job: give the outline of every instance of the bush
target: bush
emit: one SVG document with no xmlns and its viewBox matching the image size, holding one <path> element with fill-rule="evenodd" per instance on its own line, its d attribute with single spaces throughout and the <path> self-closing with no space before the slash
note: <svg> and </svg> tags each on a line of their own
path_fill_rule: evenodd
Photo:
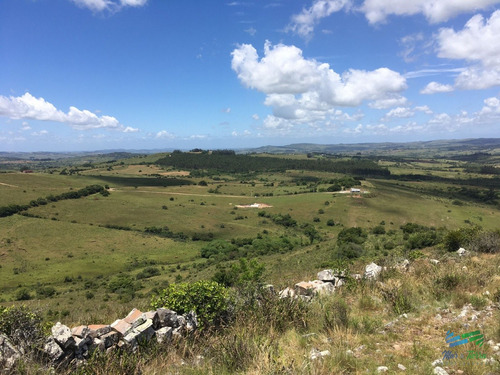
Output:
<svg viewBox="0 0 500 375">
<path fill-rule="evenodd" d="M 456 230 L 450 231 L 444 236 L 442 243 L 444 247 L 447 251 L 452 252 L 457 251 L 461 247 L 466 246 L 477 237 L 479 232 L 480 232 L 480 228 L 476 226 L 471 227 L 464 227 Z"/>
<path fill-rule="evenodd" d="M 372 229 L 372 233 L 376 235 L 381 235 L 386 233 L 386 231 L 383 225 L 378 225 Z"/>
<path fill-rule="evenodd" d="M 200 329 L 204 329 L 210 326 L 216 326 L 222 323 L 227 314 L 228 306 L 228 292 L 226 288 L 220 284 L 214 281 L 199 281 L 194 283 L 188 283 L 172 284 L 160 292 L 157 296 L 153 296 L 151 303 L 152 308 L 167 308 L 175 311 L 180 314 L 188 313 L 193 310 L 197 315 Z"/>
<path fill-rule="evenodd" d="M 354 243 L 359 245 L 363 244 L 366 240 L 367 239 L 367 235 L 365 231 L 361 228 L 357 227 L 352 227 L 350 228 L 346 228 L 342 230 L 339 234 L 337 239 L 337 243 Z"/>
<path fill-rule="evenodd" d="M 214 257 L 220 254 L 224 255 L 236 250 L 236 246 L 224 240 L 214 240 L 209 243 L 201 249 L 201 258 L 209 258 Z"/>
<path fill-rule="evenodd" d="M 48 298 L 54 296 L 56 292 L 56 290 L 54 287 L 48 286 L 44 286 L 46 287 L 41 287 L 37 288 L 36 293 L 37 293 L 37 297 L 42 298 Z"/>
<path fill-rule="evenodd" d="M 496 253 L 500 252 L 500 232 L 484 232 L 479 234 L 475 238 L 471 240 L 469 244 L 470 250 L 482 253 Z"/>
<path fill-rule="evenodd" d="M 39 345 L 44 338 L 42 323 L 42 316 L 37 311 L 33 311 L 24 306 L 13 306 L 5 308 L 0 307 L 0 332 L 4 333 L 11 341 L 15 345 L 24 349 L 35 348 Z"/>
<path fill-rule="evenodd" d="M 160 270 L 156 267 L 146 267 L 145 269 L 136 275 L 136 279 L 138 280 L 148 278 L 155 276 L 157 276 L 161 274 Z"/>
<path fill-rule="evenodd" d="M 17 301 L 21 301 L 30 300 L 32 297 L 28 288 L 20 288 L 22 289 L 18 289 L 15 294 L 15 298 Z"/>
</svg>

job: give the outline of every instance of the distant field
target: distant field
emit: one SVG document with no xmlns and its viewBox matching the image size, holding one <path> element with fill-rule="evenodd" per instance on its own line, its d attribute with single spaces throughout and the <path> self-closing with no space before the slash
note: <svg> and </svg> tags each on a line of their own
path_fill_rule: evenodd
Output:
<svg viewBox="0 0 500 375">
<path fill-rule="evenodd" d="M 85 314 L 79 307 L 85 299 L 98 297 L 105 300 L 95 309 L 105 315 L 110 314 L 108 301 L 119 301 L 125 307 L 132 301 L 146 305 L 151 290 L 170 282 L 211 278 L 217 269 L 226 267 L 239 257 L 238 252 L 249 251 L 253 239 L 266 238 L 273 240 L 288 238 L 294 245 L 293 251 L 258 256 L 258 260 L 266 265 L 266 279 L 278 285 L 283 278 L 304 277 L 332 261 L 338 235 L 344 228 L 361 227 L 370 235 L 363 246 L 367 255 L 384 258 L 399 257 L 409 254 L 399 228 L 407 222 L 447 230 L 478 224 L 486 230 L 499 229 L 500 206 L 446 195 L 449 189 L 458 187 L 451 182 L 458 178 L 491 178 L 484 175 L 465 172 L 464 165 L 447 159 L 408 161 L 379 160 L 378 165 L 389 168 L 392 176 L 415 174 L 445 178 L 449 180 L 409 181 L 386 177 L 359 177 L 355 186 L 361 190 L 360 194 L 342 193 L 327 190 L 346 174 L 296 170 L 239 174 L 179 170 L 154 165 L 155 156 L 149 155 L 70 170 L 64 167 L 49 172 L 23 173 L 0 173 L 0 206 L 15 204 L 25 205 L 39 198 L 80 189 L 93 183 L 108 187 L 110 196 L 95 195 L 53 202 L 28 209 L 23 216 L 18 214 L 0 219 L 0 300 L 14 302 L 18 289 L 27 287 L 35 298 L 27 303 L 40 304 L 57 316 L 66 315 L 69 321 L 80 321 Z M 212 240 L 244 239 L 250 239 L 232 255 L 233 259 L 209 260 L 200 257 L 200 250 Z M 137 282 L 137 290 L 126 298 L 107 286 L 119 274 Z M 280 215 L 288 215 L 297 222 L 295 226 L 286 227 L 273 219 Z M 176 239 L 146 232 L 152 228 L 167 228 Z M 158 274 L 138 280 L 137 275 L 148 267 L 158 268 Z M 234 207 L 263 202 L 271 207 L 260 209 Z M 391 233 L 377 236 L 370 232 L 378 226 Z M 56 292 L 48 298 L 39 289 L 49 286 Z M 319 235 L 310 240 L 305 229 L 313 227 Z M 306 155 L 294 155 L 295 159 L 307 159 Z M 488 189 L 473 185 L 484 193 Z"/>
</svg>

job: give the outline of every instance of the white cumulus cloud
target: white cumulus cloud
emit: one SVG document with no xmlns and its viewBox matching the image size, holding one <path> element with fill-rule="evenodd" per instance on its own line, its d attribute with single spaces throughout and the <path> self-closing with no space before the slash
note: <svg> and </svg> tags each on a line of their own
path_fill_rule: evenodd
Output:
<svg viewBox="0 0 500 375">
<path fill-rule="evenodd" d="M 95 12 L 110 11 L 114 12 L 119 10 L 124 7 L 137 7 L 144 6 L 148 0 L 121 0 L 117 1 L 111 0 L 70 0 L 77 5 L 81 7 L 87 8 Z"/>
<path fill-rule="evenodd" d="M 80 110 L 72 105 L 67 113 L 57 109 L 52 103 L 48 102 L 43 98 L 37 98 L 26 92 L 23 96 L 17 97 L 9 96 L 11 97 L 0 96 L 0 116 L 7 117 L 13 119 L 28 119 L 44 121 L 51 121 L 64 123 L 76 129 L 81 130 L 104 128 L 125 131 L 126 128 L 115 118 L 110 116 L 99 116 L 92 112 L 87 110 Z"/>
<path fill-rule="evenodd" d="M 423 14 L 429 22 L 434 23 L 444 22 L 460 14 L 473 12 L 480 10 L 487 9 L 493 5 L 500 3 L 500 0 L 365 0 L 360 9 L 365 15 L 368 21 L 373 24 L 385 21 L 387 17 L 391 15 L 402 16 L 407 16 L 419 14 Z"/>
<path fill-rule="evenodd" d="M 422 94 L 428 94 L 441 93 L 450 92 L 454 90 L 453 86 L 451 85 L 437 83 L 439 82 L 432 81 L 423 89 L 419 92 Z"/>
<path fill-rule="evenodd" d="M 165 130 L 161 130 L 163 131 L 159 131 L 156 135 L 156 138 L 163 138 L 172 139 L 176 137 L 171 133 Z"/>
<path fill-rule="evenodd" d="M 456 79 L 455 86 L 462 89 L 482 89 L 500 85 L 500 37 L 500 9 L 491 14 L 490 18 L 486 19 L 481 15 L 475 15 L 467 22 L 462 30 L 456 31 L 451 28 L 441 28 L 436 38 L 438 45 L 438 57 L 459 60 L 464 60 L 472 64 L 463 70 Z"/>
<path fill-rule="evenodd" d="M 260 60 L 256 50 L 251 44 L 242 44 L 232 52 L 232 69 L 236 72 L 241 83 L 247 87 L 263 92 L 266 96 L 264 104 L 273 108 L 273 116 L 265 119 L 264 126 L 268 128 L 283 128 L 283 123 L 276 119 L 294 120 L 305 123 L 323 120 L 328 116 L 332 114 L 335 106 L 352 107 L 361 105 L 365 100 L 374 101 L 387 99 L 406 88 L 406 80 L 400 74 L 385 67 L 370 71 L 351 69 L 341 75 L 337 73 L 327 64 L 303 57 L 301 49 L 296 47 L 279 44 L 273 47 L 270 42 L 266 42 L 264 48 L 264 55 Z"/>
<path fill-rule="evenodd" d="M 301 13 L 292 16 L 292 20 L 286 29 L 295 33 L 305 38 L 309 38 L 313 35 L 314 27 L 321 19 L 330 16 L 332 13 L 337 12 L 345 8 L 349 8 L 351 4 L 351 0 L 314 0 L 312 4 L 309 8 L 304 8 Z"/>
</svg>

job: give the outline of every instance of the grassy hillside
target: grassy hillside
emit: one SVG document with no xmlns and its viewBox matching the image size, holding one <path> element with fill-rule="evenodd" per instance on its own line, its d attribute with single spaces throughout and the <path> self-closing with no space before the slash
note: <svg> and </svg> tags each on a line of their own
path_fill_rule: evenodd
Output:
<svg viewBox="0 0 500 375">
<path fill-rule="evenodd" d="M 5 306 L 24 304 L 39 309 L 47 321 L 60 320 L 69 325 L 84 323 L 108 323 L 128 312 L 132 306 L 148 310 L 150 296 L 170 284 L 207 279 L 231 270 L 242 258 L 253 259 L 266 268 L 261 279 L 279 288 L 313 278 L 316 272 L 326 267 L 347 266 L 351 272 L 362 273 L 365 265 L 373 260 L 382 265 L 391 266 L 406 258 L 414 261 L 411 273 L 387 272 L 381 281 L 389 285 L 365 284 L 346 290 L 334 299 L 314 302 L 308 309 L 307 325 L 292 324 L 282 332 L 263 331 L 257 326 L 234 327 L 210 338 L 199 338 L 203 345 L 215 346 L 226 340 L 235 340 L 247 333 L 254 339 L 224 359 L 216 353 L 203 354 L 194 346 L 169 352 L 168 361 L 177 362 L 200 355 L 214 358 L 201 367 L 185 367 L 186 373 L 274 373 L 283 368 L 290 373 L 358 373 L 376 370 L 374 355 L 382 365 L 402 363 L 414 373 L 427 373 L 443 333 L 437 328 L 456 327 L 454 321 L 429 323 L 439 311 L 453 305 L 453 315 L 469 302 L 482 304 L 483 293 L 489 290 L 491 302 L 498 302 L 492 296 L 499 286 L 496 267 L 500 264 L 496 254 L 460 259 L 446 251 L 449 238 L 454 232 L 464 245 L 479 246 L 480 238 L 491 236 L 500 226 L 497 174 L 481 171 L 481 165 L 495 166 L 493 155 L 477 161 L 427 158 L 398 153 L 371 158 L 368 165 L 389 173 L 374 174 L 357 169 L 343 173 L 312 169 L 275 169 L 292 159 L 291 165 L 329 165 L 336 162 L 331 156 L 279 157 L 280 161 L 267 171 L 265 161 L 272 156 L 262 157 L 258 168 L 232 172 L 225 168 L 190 168 L 164 163 L 169 154 L 141 156 L 77 167 L 62 166 L 28 174 L 18 172 L 0 173 L 0 206 L 27 205 L 27 209 L 17 214 L 0 218 L 0 302 Z M 409 285 L 412 318 L 396 332 L 380 333 L 384 325 L 397 317 L 391 298 L 397 298 L 404 285 Z M 107 193 L 36 204 L 48 196 L 72 192 L 94 184 L 105 186 Z M 349 308 L 349 321 L 338 324 L 325 314 L 329 305 L 346 304 Z M 313 347 L 337 353 L 328 359 L 313 363 L 304 359 Z M 440 295 L 440 278 L 452 277 L 454 287 Z M 223 362 L 232 356 L 243 355 L 244 365 L 234 368 Z M 370 349 L 352 358 L 340 353 L 362 345 Z M 497 323 L 488 320 L 488 335 L 496 337 Z M 428 262 L 431 257 L 440 259 L 443 263 L 436 269 Z M 263 208 L 236 207 L 254 203 L 266 204 Z M 413 338 L 419 330 L 425 333 L 426 341 Z M 144 373 L 154 373 L 153 367 L 143 362 Z M 488 373 L 474 370 L 468 364 L 470 374 Z M 416 360 L 422 367 L 408 367 Z M 496 312 L 487 319 L 497 319 Z"/>
</svg>

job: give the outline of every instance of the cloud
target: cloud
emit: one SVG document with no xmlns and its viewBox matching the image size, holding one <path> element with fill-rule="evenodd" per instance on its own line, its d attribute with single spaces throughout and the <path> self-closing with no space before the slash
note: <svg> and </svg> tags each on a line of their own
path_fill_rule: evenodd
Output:
<svg viewBox="0 0 500 375">
<path fill-rule="evenodd" d="M 230 113 L 231 112 L 231 108 L 229 107 L 222 109 L 222 112 L 226 113 Z"/>
<path fill-rule="evenodd" d="M 464 60 L 472 64 L 463 70 L 456 79 L 455 86 L 461 89 L 483 89 L 495 86 L 500 85 L 500 37 L 500 9 L 491 14 L 490 18 L 486 20 L 480 15 L 475 15 L 467 22 L 462 30 L 456 31 L 451 28 L 444 28 L 440 29 L 436 39 L 438 46 L 438 57 L 457 60 Z"/>
<path fill-rule="evenodd" d="M 388 16 L 392 15 L 401 16 L 407 16 L 419 14 L 423 14 L 430 23 L 437 23 L 446 21 L 460 14 L 473 12 L 482 9 L 487 9 L 493 5 L 500 3 L 500 0 L 408 0 L 404 1 L 398 0 L 365 0 L 359 10 L 364 13 L 369 23 L 374 24 L 384 22 Z"/>
<path fill-rule="evenodd" d="M 408 35 L 400 39 L 400 42 L 403 47 L 403 51 L 401 53 L 402 58 L 406 62 L 410 62 L 414 61 L 416 57 L 413 54 L 417 46 L 417 45 L 421 44 L 424 39 L 424 36 L 422 32 Z"/>
<path fill-rule="evenodd" d="M 135 128 L 128 126 L 122 131 L 125 133 L 132 133 L 137 132 L 140 130 L 137 128 Z"/>
<path fill-rule="evenodd" d="M 419 92 L 422 94 L 428 94 L 441 93 L 450 92 L 454 90 L 453 86 L 446 84 L 441 84 L 437 82 L 432 81 L 423 89 Z"/>
<path fill-rule="evenodd" d="M 156 135 L 156 138 L 166 138 L 171 139 L 175 138 L 175 136 L 167 131 L 165 130 L 161 130 L 163 131 L 159 131 Z"/>
<path fill-rule="evenodd" d="M 245 30 L 244 31 L 250 35 L 253 36 L 257 33 L 257 30 L 255 28 L 251 27 Z"/>
<path fill-rule="evenodd" d="M 104 128 L 124 131 L 126 129 L 116 118 L 109 116 L 99 116 L 92 112 L 87 110 L 79 110 L 78 108 L 71 106 L 67 114 L 58 109 L 52 104 L 48 102 L 43 98 L 36 98 L 29 93 L 25 93 L 22 97 L 11 97 L 0 96 L 0 116 L 7 117 L 13 119 L 29 119 L 43 121 L 51 121 L 64 123 L 76 129 L 81 130 Z"/>
<path fill-rule="evenodd" d="M 337 12 L 345 8 L 349 8 L 351 4 L 351 0 L 314 0 L 310 8 L 304 8 L 301 13 L 293 15 L 291 23 L 287 26 L 286 30 L 294 32 L 304 38 L 308 39 L 312 37 L 314 30 L 314 26 L 323 18 L 330 16 L 332 13 Z"/>
<path fill-rule="evenodd" d="M 33 129 L 29 126 L 28 122 L 24 121 L 22 122 L 22 126 L 21 130 L 25 131 Z"/>
<path fill-rule="evenodd" d="M 87 8 L 95 12 L 109 11 L 114 12 L 118 11 L 125 7 L 137 7 L 144 6 L 148 0 L 121 0 L 117 1 L 111 0 L 70 0 L 80 7 Z"/>
<path fill-rule="evenodd" d="M 34 132 L 30 134 L 33 136 L 40 136 L 47 135 L 49 132 L 46 130 L 42 130 L 38 132 Z"/>
<path fill-rule="evenodd" d="M 313 59 L 307 59 L 302 56 L 302 52 L 298 47 L 279 44 L 273 47 L 270 42 L 266 42 L 264 48 L 264 55 L 260 60 L 256 50 L 251 44 L 242 44 L 232 52 L 232 69 L 236 72 L 241 83 L 247 87 L 263 92 L 266 96 L 264 104 L 273 108 L 273 117 L 266 118 L 264 125 L 268 127 L 283 127 L 281 121 L 278 125 L 276 118 L 291 120 L 304 123 L 325 120 L 327 116 L 332 114 L 335 106 L 351 107 L 358 106 L 365 100 L 375 101 L 385 99 L 405 89 L 406 81 L 400 74 L 387 68 L 380 68 L 373 71 L 368 71 L 351 69 L 340 75 L 330 68 L 329 64 L 317 62 Z"/>
<path fill-rule="evenodd" d="M 256 120 L 256 121 L 260 120 L 260 116 L 257 114 L 253 114 L 252 117 L 252 119 Z"/>
<path fill-rule="evenodd" d="M 410 109 L 411 108 L 405 107 L 398 107 L 391 110 L 385 115 L 384 119 L 389 120 L 387 119 L 398 118 L 406 118 L 414 116 L 415 112 Z"/>
<path fill-rule="evenodd" d="M 379 109 L 387 109 L 392 107 L 401 106 L 405 105 L 407 102 L 407 98 L 398 94 L 394 94 L 386 97 L 387 98 L 379 99 L 369 103 L 368 105 L 370 108 Z"/>
</svg>

